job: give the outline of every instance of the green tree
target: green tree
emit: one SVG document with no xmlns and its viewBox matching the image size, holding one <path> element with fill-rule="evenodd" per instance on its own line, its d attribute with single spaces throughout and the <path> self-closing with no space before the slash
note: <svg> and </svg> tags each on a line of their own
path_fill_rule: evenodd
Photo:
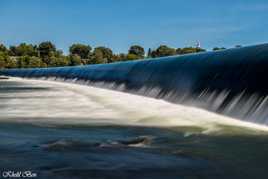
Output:
<svg viewBox="0 0 268 179">
<path fill-rule="evenodd" d="M 38 57 L 32 56 L 33 57 L 29 56 L 19 56 L 21 57 L 17 57 L 17 66 L 20 68 L 34 68 L 45 67 L 48 65 L 46 64 Z"/>
<path fill-rule="evenodd" d="M 176 50 L 173 48 L 171 48 L 165 45 L 160 45 L 162 46 L 159 46 L 156 50 L 152 51 L 152 57 L 158 57 L 171 56 L 176 54 Z"/>
<path fill-rule="evenodd" d="M 8 51 L 8 50 L 5 45 L 1 44 L 0 45 L 0 52 L 2 52 L 7 53 Z"/>
<path fill-rule="evenodd" d="M 97 48 L 95 48 L 92 55 L 91 60 L 88 62 L 91 64 L 96 64 L 107 63 L 107 59 L 103 57 L 105 56 L 104 55 L 101 49 Z"/>
<path fill-rule="evenodd" d="M 113 62 L 121 61 L 125 61 L 128 60 L 127 57 L 127 55 L 123 53 L 119 53 L 121 54 L 114 54 L 113 57 Z"/>
<path fill-rule="evenodd" d="M 71 64 L 70 59 L 72 59 L 64 56 L 59 56 L 61 57 L 52 57 L 50 58 L 50 62 L 49 66 L 54 67 L 67 66 Z M 73 60 L 74 64 L 73 62 L 73 65 L 77 63 L 75 62 L 78 60 Z M 78 63 L 79 65 L 79 62 Z"/>
<path fill-rule="evenodd" d="M 136 60 L 140 58 L 140 57 L 134 54 L 127 54 L 126 59 L 129 60 Z"/>
<path fill-rule="evenodd" d="M 128 52 L 129 55 L 132 54 L 132 57 L 134 55 L 138 57 L 139 58 L 144 58 L 145 53 L 144 48 L 138 45 L 134 45 L 132 46 L 131 46 Z"/>
<path fill-rule="evenodd" d="M 39 44 L 38 49 L 39 55 L 43 60 L 46 64 L 49 64 L 50 58 L 48 58 L 54 56 L 56 52 L 56 48 L 54 44 L 49 41 L 45 41 L 47 42 L 43 42 Z"/>
<path fill-rule="evenodd" d="M 9 57 L 7 52 L 0 51 L 0 68 L 15 68 L 17 67 L 17 63 L 16 59 Z"/>
<path fill-rule="evenodd" d="M 82 65 L 82 61 L 80 56 L 78 55 L 70 55 L 69 58 L 69 65 L 71 66 Z"/>
<path fill-rule="evenodd" d="M 201 48 L 197 47 L 196 50 L 197 54 L 199 52 L 206 52 L 206 49 Z"/>
<path fill-rule="evenodd" d="M 5 52 L 1 51 L 0 52 L 0 69 L 5 68 L 7 65 L 7 59 L 9 58 Z"/>
<path fill-rule="evenodd" d="M 119 60 L 122 61 L 126 61 L 127 59 L 127 55 L 123 53 L 120 53 L 119 56 Z"/>
<path fill-rule="evenodd" d="M 56 50 L 55 54 L 53 55 L 56 57 L 62 57 L 63 55 L 63 51 L 61 50 Z"/>
<path fill-rule="evenodd" d="M 184 48 L 178 48 L 176 51 L 177 54 L 187 54 L 194 53 L 203 52 L 207 50 L 197 47 L 186 47 Z"/>
<path fill-rule="evenodd" d="M 21 56 L 17 58 L 17 63 L 19 68 L 28 68 L 29 62 L 30 64 L 31 57 L 29 56 Z"/>
<path fill-rule="evenodd" d="M 32 56 L 34 57 L 30 57 L 30 59 L 27 65 L 27 67 L 34 68 L 46 67 L 47 65 L 38 57 Z"/>
<path fill-rule="evenodd" d="M 176 50 L 176 54 L 181 54 L 182 53 L 182 49 L 181 48 L 177 48 Z"/>
<path fill-rule="evenodd" d="M 109 63 L 113 62 L 113 53 L 111 49 L 110 48 L 102 47 L 96 47 L 93 52 L 90 63 L 96 64 L 103 63 Z"/>
<path fill-rule="evenodd" d="M 6 67 L 6 63 L 5 59 L 1 56 L 0 57 L 0 69 L 2 69 Z"/>
<path fill-rule="evenodd" d="M 17 68 L 18 66 L 17 67 L 17 62 L 16 58 L 8 57 L 10 58 L 6 59 L 6 68 Z"/>
<path fill-rule="evenodd" d="M 9 51 L 9 55 L 14 56 L 37 56 L 38 54 L 36 47 L 31 44 L 21 43 L 20 45 L 16 46 L 10 46 Z"/>
<path fill-rule="evenodd" d="M 214 46 L 213 51 L 224 50 L 227 48 L 221 47 L 215 47 Z"/>
<path fill-rule="evenodd" d="M 70 54 L 75 55 L 79 55 L 82 59 L 86 59 L 89 58 L 90 53 L 92 49 L 89 45 L 79 44 L 73 44 L 69 49 Z"/>
<path fill-rule="evenodd" d="M 12 56 L 16 56 L 16 46 L 10 46 L 9 49 L 9 55 Z"/>
</svg>

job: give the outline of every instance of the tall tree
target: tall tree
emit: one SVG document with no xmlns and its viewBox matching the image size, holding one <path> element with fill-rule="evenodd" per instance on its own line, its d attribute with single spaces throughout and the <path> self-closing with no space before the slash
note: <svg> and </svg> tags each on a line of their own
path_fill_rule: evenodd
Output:
<svg viewBox="0 0 268 179">
<path fill-rule="evenodd" d="M 56 47 L 55 46 L 52 42 L 48 41 L 44 42 L 43 42 L 39 44 L 38 49 L 40 57 L 44 58 L 43 57 L 53 56 L 56 51 Z"/>
<path fill-rule="evenodd" d="M 75 55 L 79 55 L 82 59 L 86 59 L 89 58 L 90 53 L 92 49 L 89 45 L 79 44 L 73 44 L 69 49 L 70 54 Z"/>
<path fill-rule="evenodd" d="M 10 46 L 9 49 L 9 55 L 12 56 L 16 56 L 16 46 Z"/>
<path fill-rule="evenodd" d="M 139 58 L 144 58 L 145 53 L 144 48 L 138 45 L 134 45 L 132 46 L 131 46 L 128 52 L 128 54 L 132 54 L 137 56 Z"/>
<path fill-rule="evenodd" d="M 5 45 L 1 44 L 0 45 L 0 52 L 4 52 L 4 53 L 8 52 L 8 50 Z"/>
<path fill-rule="evenodd" d="M 47 42 L 43 42 L 39 44 L 38 49 L 39 55 L 46 64 L 50 64 L 51 58 L 51 57 L 55 55 L 56 51 L 56 48 L 54 44 L 49 41 L 45 41 Z"/>
<path fill-rule="evenodd" d="M 106 47 L 100 46 L 102 47 L 96 47 L 93 52 L 91 63 L 108 63 L 113 62 L 113 53 L 111 49 Z"/>
</svg>

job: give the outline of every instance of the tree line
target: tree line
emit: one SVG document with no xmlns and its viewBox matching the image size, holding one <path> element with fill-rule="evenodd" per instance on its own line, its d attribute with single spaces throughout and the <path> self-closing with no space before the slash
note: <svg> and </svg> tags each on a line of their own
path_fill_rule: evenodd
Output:
<svg viewBox="0 0 268 179">
<path fill-rule="evenodd" d="M 94 49 L 89 45 L 77 43 L 70 46 L 68 55 L 64 55 L 62 50 L 57 49 L 55 45 L 51 41 L 41 42 L 41 43 L 37 45 L 22 43 L 16 46 L 12 46 L 8 47 L 0 43 L 0 68 L 25 68 L 48 67 L 71 66 L 79 65 L 96 64 L 111 63 L 120 61 L 124 61 L 142 59 L 161 57 L 168 56 L 184 54 L 203 52 L 207 50 L 197 47 L 173 48 L 165 45 L 161 45 L 157 48 L 153 50 L 149 48 L 146 54 L 144 48 L 138 45 L 134 45 L 130 47 L 127 53 L 122 53 L 116 54 L 109 48 L 103 46 L 95 47 Z M 226 49 L 216 47 L 212 50 L 221 50 Z"/>
</svg>

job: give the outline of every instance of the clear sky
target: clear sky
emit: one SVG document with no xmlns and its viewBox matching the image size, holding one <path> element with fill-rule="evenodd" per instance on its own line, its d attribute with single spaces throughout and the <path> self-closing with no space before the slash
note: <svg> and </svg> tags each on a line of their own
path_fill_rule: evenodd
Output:
<svg viewBox="0 0 268 179">
<path fill-rule="evenodd" d="M 66 52 L 71 44 L 79 42 L 95 46 L 106 46 L 111 48 L 116 52 L 126 52 L 130 45 L 137 44 L 144 46 L 146 49 L 150 47 L 155 48 L 160 44 L 164 44 L 176 47 L 190 46 L 195 44 L 197 40 L 201 42 L 202 47 L 209 49 L 215 46 L 231 47 L 238 44 L 244 45 L 248 45 L 268 42 L 268 0 L 150 0 L 42 0 L 0 0 L 0 43 L 7 45 L 15 45 L 21 42 L 34 43 L 38 43 L 42 41 L 49 40 L 56 44 L 58 48 L 62 49 Z"/>
</svg>

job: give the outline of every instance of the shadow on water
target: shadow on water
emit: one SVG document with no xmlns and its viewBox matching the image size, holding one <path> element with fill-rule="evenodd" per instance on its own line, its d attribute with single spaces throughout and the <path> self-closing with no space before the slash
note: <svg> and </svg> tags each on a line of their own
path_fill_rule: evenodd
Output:
<svg viewBox="0 0 268 179">
<path fill-rule="evenodd" d="M 39 91 L 46 91 L 50 89 L 51 88 L 36 87 L 5 87 L 7 88 L 2 89 L 4 88 L 0 88 L 0 93 L 15 93 L 24 92 L 22 93 L 28 92 L 32 92 L 32 90 Z"/>
<path fill-rule="evenodd" d="M 30 86 L 26 83 L 21 82 L 11 81 L 0 79 L 1 80 L 0 87 L 0 94 L 3 93 L 18 93 L 23 92 L 23 93 L 27 92 L 38 91 L 47 91 L 52 89 L 49 87 L 34 86 Z M 1 98 L 5 98 L 5 95 L 4 97 Z"/>
<path fill-rule="evenodd" d="M 202 134 L 199 128 L 186 127 L 166 128 L 123 126 L 103 126 L 57 125 L 48 127 L 40 125 L 12 123 L 1 123 L 0 130 L 1 143 L 0 146 L 0 168 L 4 169 L 23 170 L 31 170 L 37 172 L 40 178 L 52 177 L 57 178 L 120 178 L 262 178 L 266 176 L 267 166 L 268 136 L 263 134 L 242 135 L 234 132 L 227 135 L 216 134 L 212 135 Z"/>
</svg>

